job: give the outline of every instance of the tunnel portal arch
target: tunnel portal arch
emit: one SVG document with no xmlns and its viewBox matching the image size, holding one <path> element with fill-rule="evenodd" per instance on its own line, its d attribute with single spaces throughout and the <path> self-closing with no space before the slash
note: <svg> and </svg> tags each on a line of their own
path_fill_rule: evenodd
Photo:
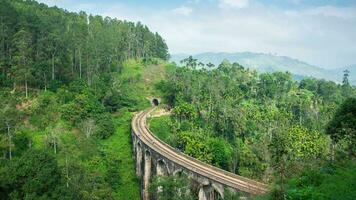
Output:
<svg viewBox="0 0 356 200">
<path fill-rule="evenodd" d="M 160 102 L 159 101 L 157 98 L 153 98 L 152 100 L 152 104 L 155 106 L 158 106 Z"/>
</svg>

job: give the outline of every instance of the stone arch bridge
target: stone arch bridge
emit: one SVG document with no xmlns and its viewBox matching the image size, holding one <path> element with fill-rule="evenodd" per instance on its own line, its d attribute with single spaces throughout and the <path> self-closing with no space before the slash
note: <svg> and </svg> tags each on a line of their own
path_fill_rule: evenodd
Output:
<svg viewBox="0 0 356 200">
<path fill-rule="evenodd" d="M 156 175 L 161 176 L 168 176 L 177 173 L 185 173 L 194 184 L 199 196 L 199 200 L 215 200 L 219 198 L 224 199 L 224 192 L 227 189 L 233 192 L 238 191 L 250 196 L 260 195 L 267 191 L 267 186 L 264 184 L 226 171 L 207 164 L 184 154 L 165 143 L 153 135 L 150 131 L 146 122 L 147 117 L 151 114 L 154 108 L 137 113 L 132 120 L 132 134 L 133 148 L 136 164 L 136 173 L 141 181 L 141 195 L 143 200 L 151 200 L 156 198 L 148 192 L 149 185 L 152 177 Z"/>
</svg>

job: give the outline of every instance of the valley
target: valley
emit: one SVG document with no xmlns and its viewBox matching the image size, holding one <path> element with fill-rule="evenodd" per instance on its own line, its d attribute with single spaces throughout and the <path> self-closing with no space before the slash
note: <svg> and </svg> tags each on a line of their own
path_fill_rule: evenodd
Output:
<svg viewBox="0 0 356 200">
<path fill-rule="evenodd" d="M 173 17 L 181 23 L 191 20 L 215 22 L 209 18 L 195 18 L 190 16 L 199 13 L 196 5 L 201 5 L 200 1 L 177 2 L 169 1 L 164 2 L 122 1 L 120 5 L 110 0 L 98 3 L 94 0 L 83 1 L 1 0 L 0 8 L 0 200 L 158 200 L 289 200 L 352 200 L 356 199 L 356 107 L 355 66 L 351 65 L 335 69 L 325 69 L 288 57 L 254 52 L 185 54 L 171 55 L 172 49 L 179 47 L 192 51 L 197 44 L 206 47 L 199 39 L 207 39 L 209 35 L 223 32 L 223 30 L 200 32 L 195 29 L 208 26 L 185 26 L 161 21 Z M 237 23 L 228 19 L 236 14 L 245 15 L 249 12 L 234 12 L 258 5 L 268 9 L 263 4 L 220 2 L 212 1 L 198 8 L 202 11 L 213 6 L 211 14 L 224 11 L 221 23 Z M 211 40 L 213 45 L 219 39 L 238 41 L 239 37 L 227 37 L 234 28 Z M 143 23 L 126 16 L 131 14 L 146 16 Z M 248 19 L 249 25 L 238 30 L 260 27 Z M 243 36 L 241 41 L 254 43 L 254 35 L 249 35 L 248 40 Z M 337 52 L 347 57 L 353 50 L 345 48 L 347 52 Z M 343 18 L 338 15 L 338 20 L 354 20 L 348 16 Z M 197 32 L 199 36 L 196 41 L 189 38 Z M 330 56 L 330 61 L 337 63 L 339 58 Z M 277 45 L 290 43 L 277 41 Z M 270 37 L 271 32 L 260 38 Z M 78 11 L 83 8 L 89 12 Z"/>
</svg>

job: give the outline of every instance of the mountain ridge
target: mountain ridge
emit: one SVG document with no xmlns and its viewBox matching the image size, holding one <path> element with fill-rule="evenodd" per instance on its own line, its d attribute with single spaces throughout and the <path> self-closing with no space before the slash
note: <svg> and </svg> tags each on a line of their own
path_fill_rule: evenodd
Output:
<svg viewBox="0 0 356 200">
<path fill-rule="evenodd" d="M 245 51 L 245 52 L 228 53 L 224 52 L 209 52 L 201 53 L 193 55 L 193 57 L 204 63 L 208 63 L 210 62 L 217 66 L 225 59 L 229 60 L 231 62 L 237 62 L 242 65 L 249 68 L 255 69 L 261 72 L 290 71 L 289 72 L 299 79 L 302 77 L 312 77 L 320 79 L 324 79 L 334 81 L 338 83 L 341 83 L 343 72 L 347 68 L 350 72 L 350 83 L 356 86 L 356 65 L 350 65 L 350 67 L 343 67 L 332 69 L 325 69 L 291 57 L 265 53 L 258 53 Z M 189 56 L 188 54 L 172 54 L 171 61 L 175 62 L 179 65 L 179 61 Z"/>
</svg>

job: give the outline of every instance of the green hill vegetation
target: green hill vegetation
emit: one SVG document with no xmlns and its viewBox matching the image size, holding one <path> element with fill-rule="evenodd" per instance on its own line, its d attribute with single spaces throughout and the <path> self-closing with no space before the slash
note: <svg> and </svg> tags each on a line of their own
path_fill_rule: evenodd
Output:
<svg viewBox="0 0 356 200">
<path fill-rule="evenodd" d="M 277 72 L 273 73 L 260 73 L 247 69 L 236 63 L 223 62 L 215 69 L 207 70 L 203 67 L 198 70 L 199 62 L 191 57 L 183 60 L 185 66 L 177 68 L 170 74 L 168 79 L 159 83 L 157 87 L 161 89 L 165 102 L 172 108 L 170 117 L 166 116 L 150 119 L 150 128 L 160 138 L 181 151 L 200 160 L 237 174 L 265 182 L 273 185 L 271 192 L 264 198 L 269 199 L 354 199 L 356 196 L 353 189 L 356 183 L 354 178 L 355 174 L 355 125 L 356 88 L 351 86 L 348 81 L 348 73 L 344 77 L 343 84 L 339 84 L 329 81 L 308 78 L 298 82 L 294 81 L 290 73 Z M 344 184 L 341 179 L 348 179 Z M 337 183 L 330 181 L 334 179 Z"/>
<path fill-rule="evenodd" d="M 0 116 L 0 193 L 1 199 L 140 199 L 140 189 L 132 156 L 130 125 L 133 112 L 150 106 L 147 96 L 155 95 L 154 84 L 164 78 L 167 64 L 163 61 L 168 57 L 167 47 L 164 41 L 157 33 L 152 33 L 145 25 L 120 20 L 89 15 L 83 12 L 73 13 L 54 7 L 50 8 L 34 1 L 5 0 L 0 2 L 0 105 L 1 109 Z"/>
<path fill-rule="evenodd" d="M 11 93 L 10 89 L 3 88 L 1 95 L 1 104 L 2 108 L 0 116 L 1 124 L 1 144 L 2 158 L 0 186 L 2 194 L 6 199 L 21 199 L 31 194 L 35 198 L 66 199 L 90 199 L 94 198 L 103 199 L 140 199 L 139 183 L 134 170 L 134 162 L 132 158 L 132 152 L 130 126 L 133 112 L 151 106 L 145 95 L 155 95 L 154 89 L 143 83 L 149 83 L 153 85 L 162 79 L 166 66 L 163 62 L 158 64 L 145 64 L 140 61 L 129 60 L 123 63 L 121 72 L 112 74 L 111 88 L 107 89 L 106 94 L 101 100 L 96 97 L 94 90 L 88 87 L 84 81 L 79 80 L 72 82 L 69 86 L 63 85 L 56 92 L 50 91 L 40 91 L 28 98 L 22 98 L 22 93 Z M 55 163 L 48 168 L 44 166 L 37 172 L 33 174 L 30 170 L 43 161 L 32 160 L 26 161 L 28 156 L 32 157 L 43 156 Z M 53 188 L 45 189 L 52 176 L 40 173 L 47 170 L 54 170 L 58 175 L 54 181 Z M 31 183 L 31 179 L 35 179 L 39 176 L 44 176 L 48 178 L 39 183 Z M 152 76 L 149 69 L 162 70 L 162 76 Z M 46 190 L 49 194 L 43 194 L 41 190 Z M 142 93 L 136 92 L 149 89 Z M 25 168 L 18 168 L 24 165 Z M 19 196 L 11 197 L 15 194 Z"/>
<path fill-rule="evenodd" d="M 158 33 L 153 33 L 145 25 L 105 17 L 89 15 L 83 12 L 74 13 L 55 7 L 49 7 L 32 0 L 1 0 L 0 6 L 0 199 L 140 199 L 140 184 L 135 172 L 130 133 L 130 122 L 135 112 L 150 107 L 149 97 L 162 97 L 163 103 L 162 108 L 170 109 L 171 115 L 149 119 L 150 128 L 160 138 L 188 155 L 231 172 L 271 184 L 271 191 L 261 199 L 356 199 L 355 189 L 356 123 L 356 89 L 350 84 L 348 71 L 344 73 L 342 84 L 308 77 L 296 83 L 289 72 L 273 72 L 259 73 L 238 64 L 225 61 L 215 67 L 211 63 L 206 66 L 191 57 L 184 59 L 182 68 L 167 62 L 169 57 L 167 45 Z M 197 199 L 192 193 L 176 194 L 188 190 L 186 177 L 154 177 L 150 191 L 154 192 L 161 186 L 160 199 Z M 226 193 L 228 199 L 238 199 L 239 194 Z"/>
</svg>

